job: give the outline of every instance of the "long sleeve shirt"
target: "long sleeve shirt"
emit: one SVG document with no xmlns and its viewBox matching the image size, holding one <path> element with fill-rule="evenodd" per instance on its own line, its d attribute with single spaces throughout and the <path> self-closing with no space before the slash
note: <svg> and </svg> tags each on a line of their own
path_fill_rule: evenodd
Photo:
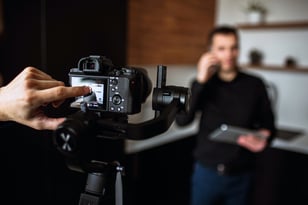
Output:
<svg viewBox="0 0 308 205">
<path fill-rule="evenodd" d="M 255 154 L 244 148 L 236 144 L 217 142 L 209 139 L 209 134 L 219 127 L 223 124 L 231 125 L 255 130 L 263 128 L 270 130 L 272 134 L 268 141 L 271 142 L 275 132 L 275 122 L 270 100 L 264 83 L 261 78 L 242 72 L 238 72 L 236 78 L 229 82 L 221 80 L 216 73 L 206 84 L 200 84 L 196 81 L 193 81 L 191 88 L 190 110 L 184 114 L 179 114 L 176 119 L 177 125 L 185 125 L 190 123 L 194 118 L 196 113 L 200 111 L 201 115 L 199 127 L 199 132 L 197 135 L 197 142 L 194 152 L 194 156 L 197 160 L 206 165 L 215 165 L 219 163 L 232 164 L 243 166 L 250 165 L 254 162 Z"/>
</svg>

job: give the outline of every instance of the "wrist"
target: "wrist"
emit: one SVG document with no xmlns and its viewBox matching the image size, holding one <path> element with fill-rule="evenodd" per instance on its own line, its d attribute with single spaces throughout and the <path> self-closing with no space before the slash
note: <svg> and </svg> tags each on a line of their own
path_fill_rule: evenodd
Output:
<svg viewBox="0 0 308 205">
<path fill-rule="evenodd" d="M 196 79 L 199 84 L 205 84 L 208 80 L 208 78 L 204 76 L 197 75 Z"/>
</svg>

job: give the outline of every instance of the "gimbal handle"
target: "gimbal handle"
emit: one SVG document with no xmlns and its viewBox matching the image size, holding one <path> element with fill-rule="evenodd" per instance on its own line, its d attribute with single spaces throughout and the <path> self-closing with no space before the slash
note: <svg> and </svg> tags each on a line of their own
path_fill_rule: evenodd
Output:
<svg viewBox="0 0 308 205">
<path fill-rule="evenodd" d="M 103 119 L 99 119 L 96 123 L 100 129 L 97 136 L 99 137 L 110 138 L 111 135 L 113 138 L 137 140 L 143 140 L 157 135 L 167 131 L 173 122 L 180 108 L 179 106 L 180 104 L 179 100 L 175 99 L 160 112 L 160 115 L 150 120 L 140 123 L 136 124 L 132 123 L 119 123 L 112 121 L 108 121 Z"/>
</svg>

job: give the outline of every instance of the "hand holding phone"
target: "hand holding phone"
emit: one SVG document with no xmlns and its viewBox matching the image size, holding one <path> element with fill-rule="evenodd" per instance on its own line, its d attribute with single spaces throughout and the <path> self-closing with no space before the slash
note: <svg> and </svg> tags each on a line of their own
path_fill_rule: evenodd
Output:
<svg viewBox="0 0 308 205">
<path fill-rule="evenodd" d="M 197 81 L 202 84 L 207 82 L 214 74 L 214 73 L 218 71 L 219 67 L 219 61 L 216 56 L 212 53 L 211 52 L 207 52 L 203 54 L 202 55 L 199 60 L 197 66 Z"/>
</svg>

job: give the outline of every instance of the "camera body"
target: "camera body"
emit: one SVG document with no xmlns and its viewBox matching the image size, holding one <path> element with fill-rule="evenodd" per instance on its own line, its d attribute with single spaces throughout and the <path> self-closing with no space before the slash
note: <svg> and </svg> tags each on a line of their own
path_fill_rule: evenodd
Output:
<svg viewBox="0 0 308 205">
<path fill-rule="evenodd" d="M 85 96 L 76 97 L 74 102 L 71 103 L 71 107 L 76 108 L 81 108 L 82 103 L 86 103 L 86 106 L 89 110 L 101 112 L 106 112 L 124 114 L 133 114 L 141 112 L 141 104 L 144 102 L 151 91 L 151 81 L 148 79 L 144 69 L 133 67 L 115 67 L 109 59 L 103 56 L 88 56 L 90 57 L 81 58 L 78 63 L 78 68 L 71 68 L 69 74 L 69 78 L 71 86 L 89 86 L 91 89 L 91 93 Z"/>
</svg>

